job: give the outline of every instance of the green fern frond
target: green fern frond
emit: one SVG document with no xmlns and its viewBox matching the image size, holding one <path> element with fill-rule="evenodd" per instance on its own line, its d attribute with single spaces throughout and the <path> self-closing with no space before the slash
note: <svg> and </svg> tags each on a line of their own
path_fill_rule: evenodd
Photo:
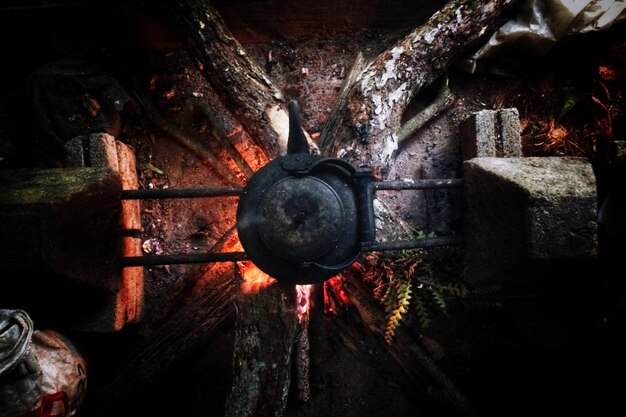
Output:
<svg viewBox="0 0 626 417">
<path fill-rule="evenodd" d="M 389 313 L 394 309 L 395 301 L 395 291 L 394 286 L 389 283 L 382 298 L 381 299 L 381 304 L 384 306 L 386 313 L 390 314 Z"/>
<path fill-rule="evenodd" d="M 468 295 L 473 301 L 473 303 L 486 307 L 490 307 L 501 308 L 503 304 L 502 305 L 503 296 L 502 292 L 503 290 L 502 286 L 496 284 L 494 285 L 484 285 L 472 288 L 471 290 L 468 290 Z"/>
<path fill-rule="evenodd" d="M 398 297 L 397 295 L 398 308 L 407 307 L 410 302 L 412 291 L 411 285 L 410 281 L 404 281 L 398 289 Z"/>
<path fill-rule="evenodd" d="M 468 294 L 469 293 L 468 289 L 464 285 L 458 284 L 449 284 L 441 286 L 441 290 L 449 293 L 450 294 L 459 298 L 465 298 Z"/>
<path fill-rule="evenodd" d="M 415 308 L 420 325 L 423 328 L 428 328 L 432 320 L 431 317 L 430 311 L 423 298 L 420 294 L 416 294 L 414 298 L 415 302 L 414 303 Z"/>
<path fill-rule="evenodd" d="M 400 252 L 388 253 L 377 255 L 370 264 L 375 276 L 369 282 L 374 283 L 373 295 L 382 306 L 385 312 L 386 324 L 384 332 L 385 339 L 388 343 L 392 342 L 398 327 L 409 317 L 414 318 L 421 328 L 427 328 L 432 322 L 433 309 L 441 309 L 445 311 L 451 298 L 462 298 L 470 295 L 468 289 L 461 284 L 455 283 L 440 284 L 434 279 L 436 275 L 433 266 L 433 253 L 423 250 L 406 250 Z"/>
<path fill-rule="evenodd" d="M 443 310 L 445 311 L 447 306 L 446 302 L 442 293 L 435 289 L 431 290 L 434 302 Z"/>
<path fill-rule="evenodd" d="M 397 290 L 396 307 L 389 315 L 387 319 L 387 324 L 384 336 L 387 343 L 391 343 L 395 334 L 395 330 L 404 318 L 409 306 L 412 292 L 410 281 L 401 281 L 399 280 L 395 290 Z"/>
<path fill-rule="evenodd" d="M 422 284 L 428 287 L 431 291 L 437 291 L 442 294 L 448 294 L 452 296 L 460 298 L 464 298 L 468 296 L 469 292 L 468 288 L 461 284 L 456 283 L 444 284 L 440 284 L 427 279 L 421 278 L 416 279 Z"/>
</svg>

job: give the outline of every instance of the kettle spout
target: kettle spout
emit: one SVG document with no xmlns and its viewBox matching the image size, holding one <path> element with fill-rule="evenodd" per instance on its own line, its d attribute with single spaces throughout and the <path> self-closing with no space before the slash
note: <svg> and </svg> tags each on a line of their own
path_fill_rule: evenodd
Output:
<svg viewBox="0 0 626 417">
<path fill-rule="evenodd" d="M 308 143 L 301 126 L 298 102 L 294 100 L 288 102 L 289 124 L 289 132 L 287 150 L 287 154 L 310 153 Z"/>
</svg>

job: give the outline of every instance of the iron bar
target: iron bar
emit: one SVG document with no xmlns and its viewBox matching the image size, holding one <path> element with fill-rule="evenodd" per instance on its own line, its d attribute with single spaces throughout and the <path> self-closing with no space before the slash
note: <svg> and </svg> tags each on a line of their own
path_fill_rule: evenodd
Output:
<svg viewBox="0 0 626 417">
<path fill-rule="evenodd" d="M 242 192 L 243 188 L 183 188 L 179 189 L 151 189 L 129 190 L 122 190 L 122 200 L 141 199 L 164 199 L 187 198 L 197 198 L 218 197 L 239 196 Z"/>
<path fill-rule="evenodd" d="M 441 237 L 416 239 L 385 242 L 374 242 L 373 244 L 364 246 L 362 250 L 366 252 L 379 251 L 402 250 L 408 249 L 429 248 L 448 246 L 457 246 L 462 245 L 463 239 L 459 236 L 443 236 Z"/>
<path fill-rule="evenodd" d="M 373 191 L 382 190 L 393 190 L 397 191 L 406 190 L 439 189 L 450 188 L 460 188 L 462 185 L 462 179 L 424 179 L 426 180 L 404 181 L 376 181 L 372 182 Z"/>
<path fill-rule="evenodd" d="M 247 260 L 248 258 L 245 252 L 208 252 L 210 253 L 195 254 L 161 255 L 155 255 L 128 257 L 122 257 L 119 264 L 123 267 L 142 266 L 164 265 L 205 263 L 218 262 L 234 262 Z"/>
</svg>

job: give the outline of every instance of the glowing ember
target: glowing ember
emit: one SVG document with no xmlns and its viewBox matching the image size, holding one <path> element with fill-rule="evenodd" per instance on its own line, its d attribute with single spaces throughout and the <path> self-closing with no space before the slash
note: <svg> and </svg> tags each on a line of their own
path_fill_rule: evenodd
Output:
<svg viewBox="0 0 626 417">
<path fill-rule="evenodd" d="M 250 261 L 246 261 L 242 262 L 237 262 L 243 281 L 241 287 L 242 292 L 246 294 L 258 293 L 261 289 L 269 286 L 275 283 L 277 281 L 262 271 Z"/>
<path fill-rule="evenodd" d="M 173 87 L 167 91 L 163 94 L 163 98 L 167 100 L 169 100 L 173 98 L 175 96 L 176 92 L 176 88 L 174 87 Z"/>
<path fill-rule="evenodd" d="M 296 298 L 296 311 L 300 322 L 303 318 L 308 317 L 311 301 L 310 303 L 310 298 L 313 287 L 313 285 L 296 285 L 296 289 L 297 293 Z"/>
<path fill-rule="evenodd" d="M 241 125 L 237 125 L 230 130 L 226 136 L 230 138 L 230 142 L 241 155 L 250 168 L 255 172 L 269 162 L 269 158 L 267 156 L 258 146 L 254 144 L 252 139 L 250 136 Z"/>
<path fill-rule="evenodd" d="M 350 304 L 350 300 L 344 290 L 341 275 L 338 275 L 324 282 L 324 313 L 331 314 L 337 314 L 337 306 L 342 307 Z"/>
</svg>

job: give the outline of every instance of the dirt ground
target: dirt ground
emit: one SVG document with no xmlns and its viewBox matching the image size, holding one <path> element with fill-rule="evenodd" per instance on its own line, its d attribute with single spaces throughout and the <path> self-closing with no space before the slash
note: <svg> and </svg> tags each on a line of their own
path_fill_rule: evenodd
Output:
<svg viewBox="0 0 626 417">
<path fill-rule="evenodd" d="M 546 411 L 575 410 L 574 396 L 589 394 L 582 408 L 597 411 L 626 410 L 614 394 L 616 387 L 606 381 L 608 368 L 623 369 L 612 323 L 597 331 L 595 321 L 604 311 L 599 294 L 588 295 L 582 279 L 564 295 L 561 281 L 555 282 L 548 298 L 537 299 L 527 294 L 512 294 L 504 301 L 470 306 L 460 304 L 436 318 L 432 330 L 421 332 L 418 322 L 408 322 L 414 337 L 434 346 L 433 352 L 444 352 L 441 363 L 484 415 L 521 415 L 541 410 L 541 401 L 547 401 Z M 542 61 L 526 63 L 507 75 L 467 74 L 453 67 L 448 74 L 455 103 L 414 135 L 400 151 L 389 178 L 459 178 L 462 173 L 458 125 L 473 110 L 517 106 L 522 120 L 525 155 L 565 155 L 594 156 L 594 144 L 624 135 L 625 38 L 623 26 L 614 31 L 568 41 Z M 102 33 L 85 24 L 54 30 L 42 23 L 41 30 L 55 34 L 45 46 L 39 45 L 20 68 L 9 68 L 1 79 L 4 89 L 0 117 L 1 148 L 8 155 L 17 155 L 23 134 L 13 117 L 21 98 L 29 95 L 26 73 L 49 61 L 77 55 L 102 63 L 110 83 L 117 81 L 130 99 L 114 123 L 105 119 L 102 126 L 136 149 L 141 188 L 213 187 L 234 185 L 201 156 L 182 145 L 171 131 L 192 138 L 220 158 L 225 149 L 213 139 L 198 108 L 213 94 L 184 49 L 167 35 L 131 45 L 120 41 L 120 33 Z M 447 411 L 435 398 L 416 394 L 417 390 L 385 348 L 384 341 L 364 328 L 355 312 L 347 307 L 339 317 L 323 316 L 319 288 L 311 326 L 312 401 L 302 405 L 291 399 L 286 416 L 382 416 L 441 415 Z M 287 97 L 300 103 L 304 128 L 310 133 L 321 131 L 357 50 L 372 55 L 407 30 L 365 29 L 322 36 L 318 34 L 291 39 L 279 36 L 243 45 Z M 146 387 L 124 407 L 123 415 L 154 415 L 221 416 L 229 382 L 233 332 L 227 326 L 166 374 L 157 384 Z M 168 253 L 201 253 L 209 250 L 235 223 L 236 204 L 233 198 L 142 202 L 142 241 L 150 251 Z M 199 273 L 199 266 L 160 266 L 147 269 L 145 311 L 143 322 L 116 335 L 72 335 L 85 347 L 88 360 L 92 360 L 96 387 L 100 373 L 186 301 Z M 462 226 L 462 195 L 451 193 L 388 194 L 380 196 L 417 231 L 458 234 Z M 462 275 L 457 252 L 447 273 Z M 0 164 L 5 167 L 28 159 L 7 157 Z M 153 102 L 153 115 L 146 115 L 141 99 Z M 424 106 L 424 96 L 414 103 L 412 112 Z M 590 301 L 578 312 L 574 300 Z M 563 114 L 564 104 L 574 96 L 574 104 Z M 591 337 L 578 344 L 577 331 Z M 584 382 L 574 383 L 578 368 Z M 349 328 L 350 342 L 340 336 Z M 593 359 L 580 357 L 588 349 Z M 537 91 L 546 99 L 537 103 Z M 13 45 L 7 54 L 21 49 Z M 588 380 L 598 378 L 596 387 Z"/>
</svg>

